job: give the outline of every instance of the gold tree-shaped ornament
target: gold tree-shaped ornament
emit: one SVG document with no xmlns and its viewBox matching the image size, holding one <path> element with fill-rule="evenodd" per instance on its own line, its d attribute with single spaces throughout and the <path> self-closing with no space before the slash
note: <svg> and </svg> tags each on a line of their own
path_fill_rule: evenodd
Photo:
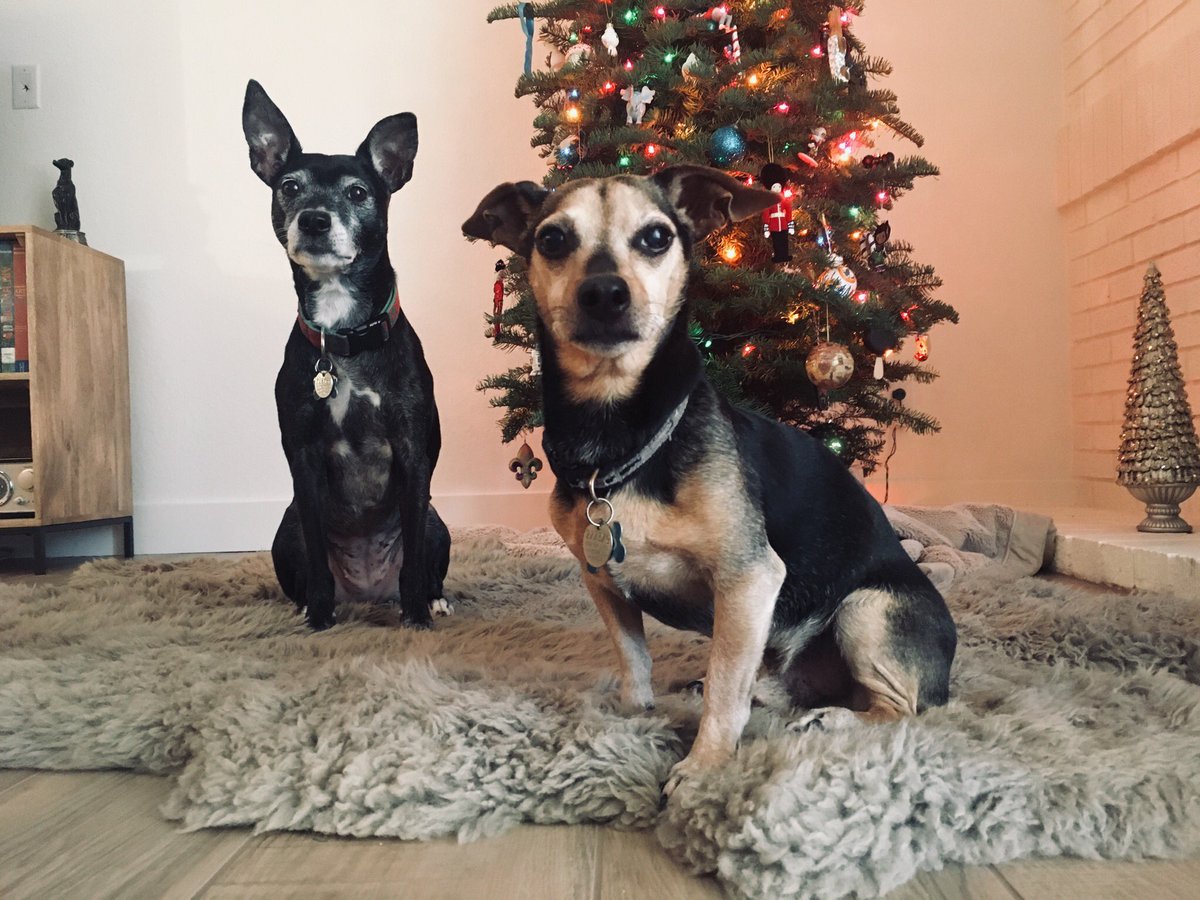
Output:
<svg viewBox="0 0 1200 900">
<path fill-rule="evenodd" d="M 1118 483 L 1127 487 L 1135 499 L 1146 504 L 1147 516 L 1138 526 L 1138 531 L 1164 533 L 1191 533 L 1192 527 L 1180 517 L 1180 504 L 1191 496 L 1200 482 L 1200 448 L 1181 370 L 1159 270 L 1152 262 L 1145 276 L 1134 339 L 1134 351 L 1118 460 Z"/>
</svg>

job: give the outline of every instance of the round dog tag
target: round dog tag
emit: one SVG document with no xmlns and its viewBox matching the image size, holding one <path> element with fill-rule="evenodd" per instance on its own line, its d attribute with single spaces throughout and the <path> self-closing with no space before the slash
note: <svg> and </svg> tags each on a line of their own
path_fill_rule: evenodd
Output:
<svg viewBox="0 0 1200 900">
<path fill-rule="evenodd" d="M 589 566 L 595 569 L 599 569 L 605 566 L 612 557 L 615 543 L 612 531 L 608 524 L 604 523 L 600 525 L 590 525 L 585 528 L 583 539 L 584 556 Z"/>
<path fill-rule="evenodd" d="M 313 380 L 314 392 L 317 398 L 322 399 L 327 399 L 332 393 L 334 386 L 334 377 L 331 372 L 322 370 L 316 373 Z"/>
</svg>

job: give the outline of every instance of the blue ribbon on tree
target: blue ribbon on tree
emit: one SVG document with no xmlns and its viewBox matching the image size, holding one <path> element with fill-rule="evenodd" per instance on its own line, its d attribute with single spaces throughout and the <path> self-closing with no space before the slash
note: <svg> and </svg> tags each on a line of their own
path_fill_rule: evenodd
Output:
<svg viewBox="0 0 1200 900">
<path fill-rule="evenodd" d="M 522 29 L 526 37 L 526 42 L 524 60 L 524 71 L 526 75 L 531 74 L 532 68 L 533 38 L 535 30 L 533 12 L 529 10 L 530 4 L 523 2 L 518 4 L 517 10 Z"/>
</svg>

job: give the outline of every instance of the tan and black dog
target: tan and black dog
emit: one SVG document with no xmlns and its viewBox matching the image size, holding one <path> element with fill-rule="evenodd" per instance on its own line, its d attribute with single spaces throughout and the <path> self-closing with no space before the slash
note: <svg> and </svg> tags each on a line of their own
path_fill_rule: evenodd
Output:
<svg viewBox="0 0 1200 900">
<path fill-rule="evenodd" d="M 713 231 L 777 203 L 775 194 L 750 188 L 713 169 L 679 166 L 652 176 L 578 180 L 551 193 L 530 182 L 501 185 L 491 192 L 463 227 L 465 234 L 505 245 L 525 257 L 537 304 L 544 391 L 544 448 L 558 480 L 550 505 L 553 523 L 583 567 L 583 579 L 614 641 L 622 663 L 622 699 L 640 708 L 653 706 L 650 659 L 643 631 L 643 611 L 669 625 L 712 635 L 702 718 L 693 748 L 667 780 L 668 795 L 690 773 L 724 763 L 735 750 L 748 717 L 756 674 L 763 663 L 781 680 L 798 706 L 846 705 L 870 721 L 890 721 L 946 702 L 957 631 L 941 595 L 902 549 L 881 508 L 832 453 L 806 433 L 728 405 L 705 379 L 698 350 L 688 333 L 687 281 L 693 248 Z"/>
</svg>

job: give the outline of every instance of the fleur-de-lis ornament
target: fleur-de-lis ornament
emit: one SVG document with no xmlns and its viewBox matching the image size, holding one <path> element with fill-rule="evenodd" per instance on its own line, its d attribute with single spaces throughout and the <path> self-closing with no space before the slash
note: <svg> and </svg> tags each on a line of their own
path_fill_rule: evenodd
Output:
<svg viewBox="0 0 1200 900">
<path fill-rule="evenodd" d="M 522 483 L 523 488 L 528 489 L 532 482 L 538 477 L 537 472 L 543 468 L 543 461 L 535 456 L 534 452 L 527 442 L 523 442 L 516 455 L 509 463 L 509 468 L 515 475 L 515 479 Z"/>
</svg>

